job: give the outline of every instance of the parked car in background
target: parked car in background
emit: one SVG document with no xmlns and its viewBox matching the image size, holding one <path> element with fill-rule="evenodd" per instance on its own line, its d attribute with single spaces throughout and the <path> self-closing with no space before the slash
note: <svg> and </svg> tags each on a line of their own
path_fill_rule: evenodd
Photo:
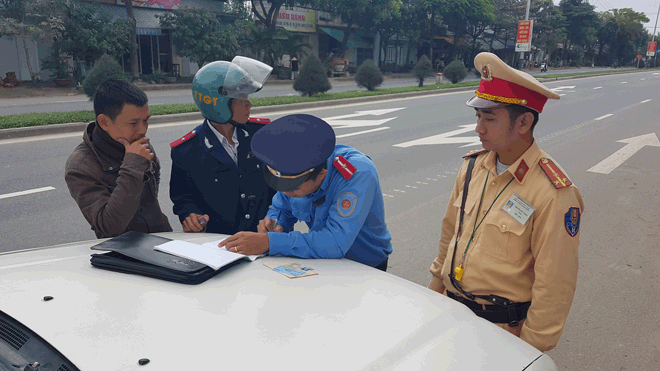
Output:
<svg viewBox="0 0 660 371">
<path fill-rule="evenodd" d="M 149 370 L 280 370 L 288 369 L 333 370 L 505 370 L 548 371 L 557 369 L 551 358 L 518 338 L 478 317 L 461 304 L 426 288 L 392 275 L 346 259 L 303 260 L 280 257 L 264 257 L 252 262 L 245 260 L 198 285 L 187 285 L 95 268 L 90 263 L 91 247 L 102 240 L 83 242 L 0 254 L 0 370 L 106 371 Z M 313 268 L 317 275 L 291 279 L 263 265 L 279 261 L 297 261 Z M 201 244 L 218 239 L 218 234 L 159 233 L 159 236 Z"/>
</svg>

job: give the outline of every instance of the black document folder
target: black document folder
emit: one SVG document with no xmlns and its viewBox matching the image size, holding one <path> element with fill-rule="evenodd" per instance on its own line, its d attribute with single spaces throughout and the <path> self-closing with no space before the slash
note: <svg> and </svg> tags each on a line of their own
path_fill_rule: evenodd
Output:
<svg viewBox="0 0 660 371">
<path fill-rule="evenodd" d="M 198 284 L 203 282 L 231 266 L 236 265 L 238 261 L 216 270 L 203 264 L 190 260 L 158 251 L 154 249 L 155 246 L 171 241 L 171 239 L 134 231 L 130 231 L 118 236 L 107 240 L 91 247 L 92 250 L 110 251 L 104 254 L 92 254 L 91 263 L 94 267 L 125 273 L 137 274 L 179 283 L 192 284 Z"/>
</svg>

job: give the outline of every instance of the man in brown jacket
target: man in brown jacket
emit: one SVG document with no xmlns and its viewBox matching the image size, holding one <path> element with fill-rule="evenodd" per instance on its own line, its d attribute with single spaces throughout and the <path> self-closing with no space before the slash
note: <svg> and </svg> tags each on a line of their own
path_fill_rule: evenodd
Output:
<svg viewBox="0 0 660 371">
<path fill-rule="evenodd" d="M 100 85 L 94 96 L 94 108 L 97 120 L 89 124 L 83 134 L 83 142 L 77 146 L 66 162 L 65 173 L 65 180 L 72 196 L 98 238 L 114 237 L 128 231 L 136 231 L 148 233 L 173 231 L 168 220 L 162 212 L 157 199 L 160 176 L 160 164 L 146 134 L 150 116 L 147 95 L 134 85 L 124 80 L 109 80 Z"/>
</svg>

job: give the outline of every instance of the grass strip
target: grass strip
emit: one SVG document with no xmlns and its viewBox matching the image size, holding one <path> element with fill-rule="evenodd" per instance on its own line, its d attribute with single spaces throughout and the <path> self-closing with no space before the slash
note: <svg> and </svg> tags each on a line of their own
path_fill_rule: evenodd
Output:
<svg viewBox="0 0 660 371">
<path fill-rule="evenodd" d="M 371 96 L 444 89 L 471 86 L 479 86 L 477 81 L 452 84 L 431 84 L 420 87 L 415 86 L 380 89 L 373 91 L 352 91 L 337 93 L 329 93 L 319 94 L 311 97 L 303 96 L 259 97 L 250 99 L 255 107 L 262 106 L 283 105 L 287 104 L 333 100 Z M 74 111 L 68 112 L 34 113 L 0 116 L 0 129 L 47 125 L 77 122 L 86 122 L 95 120 L 93 111 Z M 182 113 L 197 112 L 199 108 L 193 103 L 179 104 L 150 105 L 150 111 L 151 115 L 164 115 Z"/>
<path fill-rule="evenodd" d="M 251 99 L 254 107 L 262 106 L 283 105 L 287 104 L 333 100 L 391 94 L 445 89 L 452 88 L 475 86 L 479 85 L 478 80 L 453 84 L 428 84 L 421 87 L 414 86 L 379 89 L 372 91 L 360 90 L 337 93 L 329 93 L 319 94 L 313 97 L 299 96 L 260 97 Z M 77 122 L 86 122 L 95 120 L 93 111 L 74 111 L 68 112 L 34 113 L 0 116 L 0 129 L 47 125 Z M 151 115 L 164 115 L 182 113 L 197 112 L 198 110 L 194 103 L 179 104 L 151 105 L 150 110 Z M 577 73 L 571 73 L 534 77 L 546 79 L 565 77 L 586 76 L 606 73 L 611 74 L 631 73 L 630 69 L 620 71 L 601 71 Z M 649 71 L 645 69 L 638 72 Z M 431 77 L 426 81 L 432 81 Z"/>
</svg>

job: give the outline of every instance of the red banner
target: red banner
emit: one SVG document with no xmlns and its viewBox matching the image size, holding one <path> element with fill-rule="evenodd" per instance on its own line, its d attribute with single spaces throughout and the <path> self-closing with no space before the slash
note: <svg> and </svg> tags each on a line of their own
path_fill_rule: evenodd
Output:
<svg viewBox="0 0 660 371">
<path fill-rule="evenodd" d="M 519 21 L 519 22 L 516 41 L 517 44 L 526 44 L 531 42 L 532 22 L 533 21 Z"/>
<path fill-rule="evenodd" d="M 647 52 L 647 56 L 654 56 L 656 52 L 657 44 L 657 42 L 649 42 Z"/>
</svg>

